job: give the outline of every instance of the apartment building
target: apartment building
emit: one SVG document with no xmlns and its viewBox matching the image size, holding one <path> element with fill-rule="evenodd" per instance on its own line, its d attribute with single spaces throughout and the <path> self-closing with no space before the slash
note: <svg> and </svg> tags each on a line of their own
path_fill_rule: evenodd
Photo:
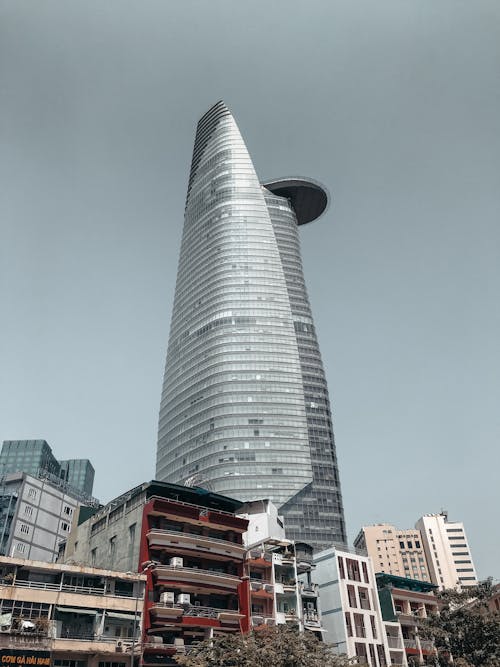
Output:
<svg viewBox="0 0 500 667">
<path fill-rule="evenodd" d="M 44 475 L 37 477 L 20 472 L 3 475 L 0 479 L 0 554 L 15 557 L 52 562 L 56 559 L 60 542 L 69 535 L 78 508 L 85 500 L 77 491 L 73 492 L 67 488 L 65 482 L 53 476 L 48 480 Z M 86 503 L 99 505 L 95 499 L 86 499 Z"/>
<path fill-rule="evenodd" d="M 141 574 L 125 573 L 81 566 L 5 557 L 0 557 L 0 649 L 4 663 L 10 659 L 5 656 L 14 655 L 17 664 L 50 665 L 57 667 L 132 667 L 135 657 L 138 661 L 146 576 Z"/>
<path fill-rule="evenodd" d="M 410 657 L 420 665 L 434 665 L 436 652 L 432 641 L 424 639 L 419 636 L 419 628 L 422 620 L 430 615 L 439 613 L 438 601 L 435 593 L 437 586 L 427 582 L 421 582 L 414 579 L 379 573 L 376 577 L 381 610 L 389 645 L 391 664 L 396 665 L 406 665 Z"/>
<path fill-rule="evenodd" d="M 390 524 L 383 523 L 369 526 L 363 526 L 353 543 L 357 549 L 366 550 L 372 560 L 375 571 L 429 582 L 429 571 L 421 535 L 419 529 L 399 529 Z"/>
<path fill-rule="evenodd" d="M 291 623 L 296 624 L 300 631 L 309 630 L 322 640 L 324 631 L 322 625 L 318 586 L 312 582 L 311 575 L 313 567 L 313 549 L 308 545 L 288 540 L 275 540 L 270 538 L 248 550 L 246 563 L 250 584 L 251 623 L 253 627 Z"/>
<path fill-rule="evenodd" d="M 448 588 L 461 588 L 471 586 L 475 586 L 478 582 L 477 576 L 463 522 L 449 521 L 447 512 L 443 511 L 438 514 L 427 514 L 420 518 L 415 525 L 421 533 L 430 575 L 430 581 L 435 584 L 441 589 Z"/>
<path fill-rule="evenodd" d="M 318 585 L 312 582 L 313 566 L 313 548 L 307 544 L 286 539 L 284 521 L 273 502 L 268 499 L 246 502 L 239 511 L 239 515 L 249 521 L 247 531 L 242 537 L 248 550 L 246 558 L 246 571 L 250 579 L 250 597 L 251 623 L 253 627 L 291 623 L 296 624 L 300 631 L 307 630 L 314 633 L 319 639 L 323 639 Z"/>
<path fill-rule="evenodd" d="M 174 655 L 189 650 L 189 646 L 222 633 L 246 631 L 250 628 L 250 605 L 249 581 L 245 571 L 246 549 L 241 538 L 248 528 L 248 521 L 235 515 L 241 502 L 195 487 L 187 487 L 161 482 L 149 482 L 134 488 L 108 504 L 74 530 L 67 541 L 63 556 L 66 562 L 73 560 L 92 563 L 96 566 L 146 572 L 146 598 L 144 608 L 142 642 L 143 647 L 142 666 L 147 667 L 157 665 L 175 665 Z"/>
<path fill-rule="evenodd" d="M 316 566 L 315 578 L 318 583 L 320 593 L 322 622 L 325 629 L 325 641 L 334 644 L 338 653 L 344 653 L 351 658 L 356 657 L 365 662 L 371 667 L 384 667 L 391 664 L 389 648 L 385 629 L 381 613 L 374 570 L 370 558 L 356 553 L 338 549 L 333 547 L 315 555 L 313 561 Z"/>
</svg>

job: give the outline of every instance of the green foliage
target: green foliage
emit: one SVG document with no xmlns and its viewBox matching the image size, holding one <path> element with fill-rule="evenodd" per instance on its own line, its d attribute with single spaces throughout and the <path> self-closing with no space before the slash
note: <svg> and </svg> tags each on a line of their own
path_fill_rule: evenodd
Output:
<svg viewBox="0 0 500 667">
<path fill-rule="evenodd" d="M 429 617 L 420 629 L 420 634 L 425 637 L 432 638 L 438 651 L 440 665 L 450 664 L 450 653 L 453 658 L 453 667 L 500 667 L 500 615 L 489 610 L 488 603 L 493 593 L 492 580 L 487 580 L 462 592 L 446 590 L 439 594 L 442 604 L 440 615 Z"/>
<path fill-rule="evenodd" d="M 246 635 L 236 634 L 228 634 L 204 641 L 191 649 L 187 655 L 176 657 L 177 663 L 186 667 L 347 667 L 353 663 L 345 657 L 336 655 L 328 645 L 319 641 L 311 632 L 299 633 L 297 628 L 284 625 L 268 627 L 253 631 Z"/>
</svg>

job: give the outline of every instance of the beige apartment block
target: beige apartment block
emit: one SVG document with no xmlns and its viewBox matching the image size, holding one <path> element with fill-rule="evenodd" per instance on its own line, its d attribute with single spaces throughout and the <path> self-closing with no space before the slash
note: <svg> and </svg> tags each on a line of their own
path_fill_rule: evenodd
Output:
<svg viewBox="0 0 500 667">
<path fill-rule="evenodd" d="M 375 572 L 379 572 L 424 581 L 430 581 L 430 576 L 421 534 L 418 529 L 399 529 L 392 525 L 386 523 L 362 527 L 354 542 L 354 546 L 358 549 L 365 550 L 372 560 Z"/>
<path fill-rule="evenodd" d="M 463 522 L 450 522 L 446 510 L 438 514 L 429 514 L 422 517 L 417 521 L 416 526 L 420 530 L 429 566 L 431 581 L 441 589 L 448 588 L 460 588 L 477 585 L 478 580 Z"/>
<path fill-rule="evenodd" d="M 16 558 L 0 557 L 0 650 L 4 662 L 8 661 L 9 655 L 16 656 L 17 664 L 30 664 L 57 667 L 132 667 L 133 659 L 139 655 L 146 575 L 142 574 L 118 572 L 79 565 L 55 564 Z"/>
</svg>

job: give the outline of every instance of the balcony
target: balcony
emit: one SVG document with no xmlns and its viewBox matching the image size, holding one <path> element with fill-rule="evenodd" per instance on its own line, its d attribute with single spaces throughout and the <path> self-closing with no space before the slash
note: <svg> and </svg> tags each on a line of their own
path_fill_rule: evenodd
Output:
<svg viewBox="0 0 500 667">
<path fill-rule="evenodd" d="M 50 636 L 50 631 L 20 632 L 14 631 L 0 633 L 0 648 L 48 650 L 74 652 L 86 652 L 90 653 L 103 652 L 108 653 L 123 652 L 124 646 L 124 640 L 105 636 L 97 636 L 93 633 L 64 631 L 64 636 Z M 126 648 L 133 643 L 132 639 L 125 640 Z"/>
<path fill-rule="evenodd" d="M 147 534 L 148 541 L 150 546 L 158 548 L 173 547 L 177 550 L 182 549 L 200 552 L 204 551 L 210 553 L 227 556 L 240 560 L 244 559 L 246 550 L 244 546 L 231 541 L 181 531 L 158 529 L 152 529 Z"/>
<path fill-rule="evenodd" d="M 172 602 L 156 602 L 151 608 L 151 612 L 157 616 L 164 616 L 168 618 L 193 617 L 199 617 L 210 618 L 218 620 L 224 620 L 224 622 L 235 622 L 244 617 L 238 610 L 197 605 L 182 605 Z"/>
<path fill-rule="evenodd" d="M 197 585 L 204 584 L 210 587 L 227 590 L 236 590 L 242 580 L 237 576 L 217 571 L 185 567 L 177 567 L 169 565 L 157 565 L 153 571 L 159 580 L 175 581 Z"/>
<path fill-rule="evenodd" d="M 77 593 L 77 594 L 109 596 L 116 597 L 124 597 L 128 598 L 133 597 L 132 594 L 125 594 L 119 595 L 106 590 L 102 587 L 75 586 L 66 584 L 19 580 L 19 579 L 14 582 L 2 582 L 0 585 L 16 588 L 25 588 L 60 592 Z"/>
<path fill-rule="evenodd" d="M 404 644 L 404 647 L 407 649 L 417 649 L 417 643 L 415 639 L 405 639 L 403 640 Z"/>
<path fill-rule="evenodd" d="M 305 584 L 301 582 L 299 583 L 300 589 L 300 593 L 302 597 L 317 597 L 319 589 L 317 584 Z"/>
</svg>

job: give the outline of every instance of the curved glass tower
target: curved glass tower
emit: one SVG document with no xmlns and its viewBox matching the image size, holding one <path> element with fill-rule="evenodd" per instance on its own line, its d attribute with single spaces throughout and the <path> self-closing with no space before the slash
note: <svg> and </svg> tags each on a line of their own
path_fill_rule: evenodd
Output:
<svg viewBox="0 0 500 667">
<path fill-rule="evenodd" d="M 270 498 L 285 517 L 288 538 L 303 540 L 319 548 L 345 542 L 345 529 L 327 387 L 304 280 L 297 226 L 315 220 L 327 207 L 327 194 L 321 186 L 306 179 L 283 179 L 261 185 L 235 121 L 223 102 L 219 102 L 202 117 L 197 128 L 187 195 L 184 226 L 160 411 L 156 477 L 160 480 L 199 486 L 243 500 Z"/>
</svg>

